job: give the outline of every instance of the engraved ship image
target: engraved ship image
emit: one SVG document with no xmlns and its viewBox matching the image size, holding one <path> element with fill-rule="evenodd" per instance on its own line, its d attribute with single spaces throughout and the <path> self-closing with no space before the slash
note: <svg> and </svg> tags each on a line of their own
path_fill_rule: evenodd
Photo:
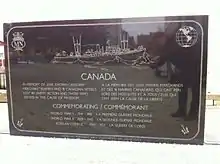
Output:
<svg viewBox="0 0 220 164">
<path fill-rule="evenodd" d="M 77 40 L 74 36 L 72 37 L 74 49 L 74 54 L 72 51 L 69 55 L 64 51 L 61 53 L 57 53 L 54 58 L 51 62 L 55 64 L 58 63 L 79 63 L 83 64 L 90 63 L 98 62 L 96 63 L 102 62 L 106 63 L 107 62 L 117 62 L 117 63 L 121 61 L 133 62 L 133 60 L 135 60 L 139 58 L 145 54 L 146 50 L 143 46 L 139 46 L 138 48 L 132 50 L 128 48 L 128 39 L 121 40 L 121 45 L 112 45 L 110 44 L 110 40 L 107 41 L 105 48 L 99 44 L 91 44 L 89 45 L 95 46 L 95 52 L 94 49 L 88 49 L 84 52 L 82 54 L 82 47 L 88 46 L 86 45 L 81 45 L 81 35 Z"/>
</svg>

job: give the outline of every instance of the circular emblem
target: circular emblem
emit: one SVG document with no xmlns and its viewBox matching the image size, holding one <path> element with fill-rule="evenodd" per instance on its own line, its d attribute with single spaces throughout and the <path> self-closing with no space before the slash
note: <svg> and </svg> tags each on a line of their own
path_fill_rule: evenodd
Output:
<svg viewBox="0 0 220 164">
<path fill-rule="evenodd" d="M 198 34 L 196 30 L 194 30 L 196 29 L 190 26 L 184 26 L 180 28 L 176 33 L 176 41 L 178 44 L 180 46 L 184 48 L 188 48 L 194 46 L 196 43 L 198 39 Z"/>
<path fill-rule="evenodd" d="M 23 49 L 26 45 L 26 43 L 23 37 L 23 33 L 19 32 L 15 32 L 13 35 L 13 39 L 11 43 L 11 45 L 14 49 L 16 51 L 23 51 Z"/>
</svg>

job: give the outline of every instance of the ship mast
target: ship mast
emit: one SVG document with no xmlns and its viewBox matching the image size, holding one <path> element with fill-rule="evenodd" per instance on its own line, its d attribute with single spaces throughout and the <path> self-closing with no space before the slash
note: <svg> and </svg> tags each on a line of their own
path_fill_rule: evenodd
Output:
<svg viewBox="0 0 220 164">
<path fill-rule="evenodd" d="M 121 39 L 121 48 L 124 50 L 128 49 L 128 36 L 127 32 L 123 34 L 122 32 Z"/>
<path fill-rule="evenodd" d="M 80 54 L 81 56 L 81 34 L 79 38 L 80 39 L 75 39 L 74 35 L 72 38 L 73 38 L 73 42 L 75 55 L 79 56 Z"/>
</svg>

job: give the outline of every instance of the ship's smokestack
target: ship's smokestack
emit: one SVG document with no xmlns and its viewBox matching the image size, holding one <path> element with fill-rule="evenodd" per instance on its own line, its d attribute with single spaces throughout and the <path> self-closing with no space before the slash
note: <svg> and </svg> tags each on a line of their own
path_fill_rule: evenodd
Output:
<svg viewBox="0 0 220 164">
<path fill-rule="evenodd" d="M 122 33 L 121 38 L 121 48 L 124 50 L 128 48 L 128 33 L 126 32 L 124 33 Z"/>
<path fill-rule="evenodd" d="M 79 39 L 76 39 L 73 35 L 72 39 L 73 37 L 73 43 L 74 47 L 75 55 L 81 55 L 81 36 L 80 34 Z"/>
</svg>

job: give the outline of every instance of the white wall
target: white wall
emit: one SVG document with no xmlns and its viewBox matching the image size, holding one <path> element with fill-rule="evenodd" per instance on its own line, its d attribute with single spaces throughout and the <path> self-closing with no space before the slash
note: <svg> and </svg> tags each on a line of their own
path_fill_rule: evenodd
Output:
<svg viewBox="0 0 220 164">
<path fill-rule="evenodd" d="M 219 64 L 220 66 L 220 50 L 217 49 L 220 47 L 220 6 L 216 0 L 203 1 L 199 0 L 186 0 L 182 1 L 170 0 L 124 0 L 82 0 L 78 1 L 74 0 L 39 0 L 34 3 L 34 1 L 22 0 L 14 0 L 6 1 L 0 0 L 0 40 L 3 36 L 2 31 L 3 31 L 2 26 L 3 22 L 22 21 L 50 20 L 69 19 L 96 18 L 128 17 L 155 16 L 172 15 L 176 15 L 203 14 L 210 14 L 209 37 L 209 44 L 208 77 L 208 88 L 207 88 L 209 92 L 216 92 L 220 93 L 220 73 Z M 3 48 L 1 46 L 0 52 L 3 52 Z"/>
</svg>

